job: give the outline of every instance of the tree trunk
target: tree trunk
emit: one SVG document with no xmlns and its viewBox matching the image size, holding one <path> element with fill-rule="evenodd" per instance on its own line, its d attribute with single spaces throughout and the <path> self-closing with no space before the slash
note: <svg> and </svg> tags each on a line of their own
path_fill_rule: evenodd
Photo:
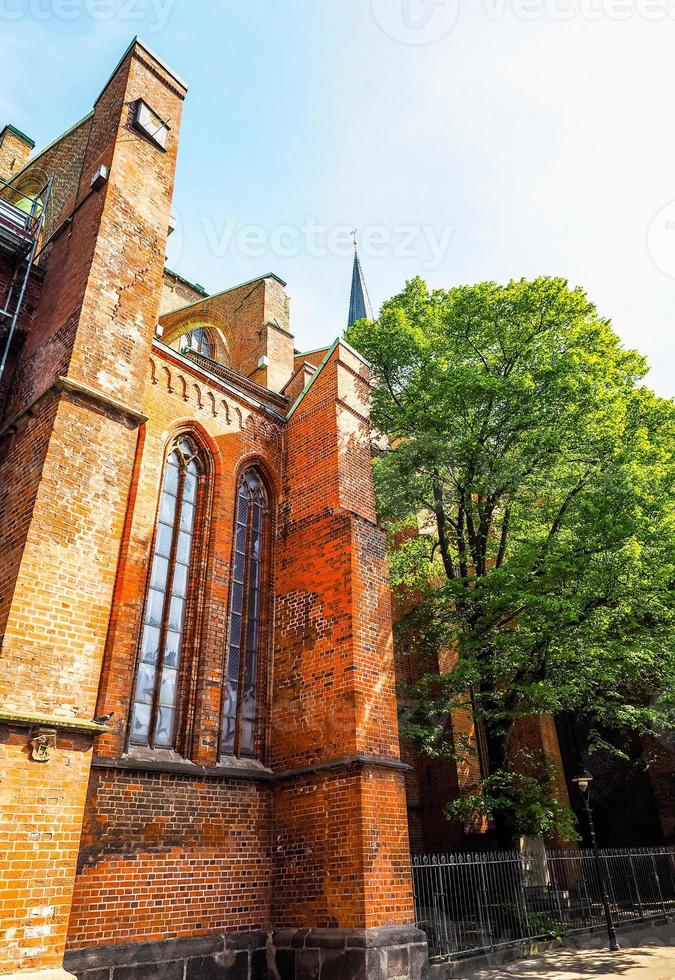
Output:
<svg viewBox="0 0 675 980">
<path fill-rule="evenodd" d="M 493 775 L 501 771 L 508 771 L 508 732 L 502 724 L 486 721 L 485 726 L 485 737 L 487 749 L 489 771 L 486 775 Z M 495 842 L 498 849 L 505 850 L 510 850 L 518 847 L 518 838 L 512 826 L 503 813 L 497 813 L 493 820 Z"/>
</svg>

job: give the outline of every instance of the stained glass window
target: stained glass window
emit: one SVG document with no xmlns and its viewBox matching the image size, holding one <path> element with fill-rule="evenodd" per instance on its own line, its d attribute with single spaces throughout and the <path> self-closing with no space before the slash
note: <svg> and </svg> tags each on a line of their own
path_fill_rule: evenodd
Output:
<svg viewBox="0 0 675 980">
<path fill-rule="evenodd" d="M 131 720 L 131 744 L 160 748 L 173 748 L 176 740 L 176 718 L 180 668 L 184 643 L 185 617 L 199 484 L 203 469 L 197 447 L 189 437 L 181 437 L 166 461 L 155 541 L 146 599 L 138 669 Z"/>
<path fill-rule="evenodd" d="M 260 647 L 262 588 L 262 574 L 267 518 L 267 499 L 264 486 L 257 472 L 251 468 L 241 478 L 237 492 L 232 571 L 228 642 L 225 674 L 221 747 L 221 754 L 250 756 L 255 754 L 255 736 L 258 694 L 257 689 L 258 660 Z"/>
</svg>

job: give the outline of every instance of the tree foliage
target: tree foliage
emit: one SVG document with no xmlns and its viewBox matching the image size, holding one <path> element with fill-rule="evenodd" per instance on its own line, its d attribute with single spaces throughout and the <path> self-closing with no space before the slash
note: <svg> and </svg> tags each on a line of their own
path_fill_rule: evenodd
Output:
<svg viewBox="0 0 675 980">
<path fill-rule="evenodd" d="M 439 750 L 448 709 L 465 702 L 467 690 L 474 692 L 476 713 L 485 729 L 489 773 L 477 789 L 481 808 L 510 833 L 533 832 L 532 808 L 518 798 L 511 738 L 519 717 L 575 711 L 594 725 L 660 736 L 672 725 L 675 704 L 673 627 L 675 511 L 673 506 L 675 407 L 641 384 L 648 367 L 639 353 L 626 349 L 583 292 L 555 277 L 499 285 L 490 283 L 431 292 L 420 278 L 408 283 L 402 293 L 384 304 L 377 322 L 361 321 L 348 330 L 347 339 L 372 362 L 374 377 L 372 418 L 376 434 L 374 468 L 380 513 L 392 535 L 392 584 L 416 599 L 400 626 L 401 643 L 430 650 L 455 649 L 459 657 L 451 671 L 422 675 L 416 686 L 416 708 L 404 715 L 404 730 L 431 750 Z M 541 832 L 552 833 L 550 807 L 538 826 Z M 472 803 L 459 801 L 454 815 L 465 817 Z"/>
</svg>

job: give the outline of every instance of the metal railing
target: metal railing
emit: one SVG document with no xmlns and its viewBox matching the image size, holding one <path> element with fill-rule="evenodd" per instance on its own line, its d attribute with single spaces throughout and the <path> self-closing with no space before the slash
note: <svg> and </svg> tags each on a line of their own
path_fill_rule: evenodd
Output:
<svg viewBox="0 0 675 980">
<path fill-rule="evenodd" d="M 0 178 L 0 220 L 10 226 L 24 231 L 33 238 L 38 232 L 47 193 L 50 184 L 50 180 L 36 193 L 30 193 L 20 190 L 16 181 Z"/>
<path fill-rule="evenodd" d="M 47 210 L 50 201 L 54 178 L 50 177 L 36 196 L 22 195 L 11 181 L 0 181 L 0 248 L 14 258 L 14 267 L 12 277 L 7 293 L 0 301 L 0 339 L 2 346 L 0 353 L 0 380 L 7 365 L 15 330 L 17 325 L 42 233 Z"/>
<path fill-rule="evenodd" d="M 605 924 L 601 885 L 592 850 L 570 849 L 532 852 L 510 852 L 456 853 L 413 858 L 412 870 L 417 926 L 427 933 L 430 957 L 445 958 L 474 952 L 491 951 L 525 940 L 557 938 Z M 617 925 L 675 913 L 675 849 L 674 848 L 600 850 L 600 858 L 608 888 L 612 914 Z"/>
</svg>

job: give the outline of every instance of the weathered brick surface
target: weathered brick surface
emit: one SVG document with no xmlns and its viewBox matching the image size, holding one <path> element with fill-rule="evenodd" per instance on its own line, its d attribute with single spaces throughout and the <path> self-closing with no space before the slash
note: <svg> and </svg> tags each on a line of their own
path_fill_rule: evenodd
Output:
<svg viewBox="0 0 675 980">
<path fill-rule="evenodd" d="M 345 345 L 338 345 L 292 415 L 288 428 L 277 571 L 275 671 L 271 734 L 271 762 L 278 769 L 327 764 L 358 755 L 398 762 L 398 749 L 390 607 L 383 533 L 375 526 L 367 424 L 369 371 L 362 361 Z M 393 769 L 347 765 L 289 778 L 275 792 L 276 881 L 273 921 L 286 926 L 349 927 L 411 921 L 412 912 L 403 774 Z"/>
<path fill-rule="evenodd" d="M 115 757 L 123 752 L 161 473 L 168 440 L 185 425 L 200 439 L 211 457 L 212 494 L 202 575 L 205 609 L 199 643 L 200 682 L 195 702 L 189 757 L 203 766 L 217 764 L 236 481 L 244 463 L 255 460 L 268 474 L 272 501 L 279 504 L 274 545 L 278 560 L 269 588 L 277 594 L 273 663 L 269 647 L 261 657 L 261 690 L 272 689 L 272 723 L 259 746 L 261 757 L 279 771 L 304 763 L 360 753 L 397 760 L 397 747 L 389 605 L 383 537 L 368 518 L 338 507 L 331 513 L 317 494 L 318 518 L 290 527 L 283 520 L 298 490 L 304 508 L 303 480 L 317 477 L 305 467 L 300 478 L 301 453 L 283 448 L 308 430 L 298 413 L 296 434 L 231 394 L 177 356 L 155 348 L 143 410 L 149 418 L 139 445 L 119 565 L 96 713 L 115 712 L 111 734 L 98 740 L 98 752 Z M 218 902 L 221 913 L 198 917 L 204 931 L 262 926 L 271 921 L 285 924 L 358 926 L 410 920 L 411 907 L 402 774 L 374 769 L 285 781 L 274 797 L 274 893 L 278 896 L 276 917 L 251 896 L 227 912 L 232 879 L 223 880 Z M 127 777 L 112 769 L 103 778 L 95 771 L 90 785 L 86 832 L 77 884 L 70 946 L 80 948 L 95 933 L 115 942 L 166 935 L 165 909 L 148 916 L 147 880 L 161 881 L 172 895 L 188 860 L 218 864 L 226 859 L 218 833 L 220 809 L 227 804 L 232 826 L 247 828 L 246 845 L 266 838 L 238 792 L 227 782 L 199 803 L 212 814 L 198 843 L 189 823 L 192 806 L 179 807 L 175 817 L 168 799 L 139 803 L 148 793 L 147 777 Z M 355 505 L 366 498 L 371 469 L 368 457 L 353 447 L 348 398 L 355 396 L 351 372 L 343 386 L 346 406 L 336 406 L 337 369 L 332 384 L 317 386 L 318 407 L 307 404 L 312 430 L 322 414 L 335 451 L 325 463 L 342 471 L 329 479 L 339 504 L 341 479 L 356 481 L 359 461 L 367 489 L 354 496 Z M 197 934 L 193 910 L 173 902 L 170 935 Z M 314 623 L 311 608 L 296 598 L 295 579 L 304 591 L 316 589 L 323 612 Z M 114 880 L 91 926 L 92 900 L 111 876 Z M 120 889 L 115 870 L 118 862 L 128 870 L 129 890 Z M 291 451 L 298 471 L 290 484 L 283 465 Z M 129 914 L 129 901 L 134 888 L 145 912 Z M 198 792 L 193 781 L 181 776 L 177 783 L 188 795 Z M 293 658 L 302 658 L 302 678 L 286 671 Z M 367 438 L 363 418 L 358 419 L 358 437 Z M 346 418 L 350 421 L 347 435 L 337 430 Z M 96 840 L 104 841 L 105 854 L 96 853 Z M 298 865 L 297 854 L 314 856 Z M 130 779 L 135 790 L 119 791 Z M 367 386 L 367 376 L 358 373 L 359 384 Z M 254 790 L 267 799 L 269 789 Z"/>
<path fill-rule="evenodd" d="M 399 773 L 366 767 L 358 771 L 346 767 L 337 771 L 286 782 L 276 790 L 274 807 L 275 875 L 273 918 L 277 928 L 335 928 L 374 927 L 412 921 L 409 855 L 406 825 L 401 819 L 405 804 L 403 784 Z"/>
<path fill-rule="evenodd" d="M 3 491 L 0 548 L 3 558 L 0 585 L 0 700 L 5 708 L 63 718 L 92 719 L 138 433 L 123 410 L 107 407 L 98 396 L 125 403 L 133 411 L 141 407 L 147 374 L 147 361 L 157 316 L 183 90 L 178 90 L 169 74 L 136 42 L 97 101 L 79 180 L 83 203 L 67 233 L 55 241 L 47 262 L 44 285 L 11 383 L 4 418 L 19 421 L 3 443 L 0 478 Z M 62 790 L 51 797 L 69 817 L 52 823 L 50 847 L 44 846 L 44 904 L 53 904 L 46 893 L 52 888 L 55 902 L 66 906 L 72 887 L 78 841 L 72 830 L 81 820 L 90 747 L 69 770 L 80 777 L 61 781 Z M 168 151 L 164 154 L 130 129 L 131 104 L 141 95 L 173 124 Z M 21 751 L 12 757 L 12 779 L 25 785 L 29 800 L 37 800 L 39 772 L 45 785 L 58 781 L 58 771 L 28 760 L 26 731 Z M 28 957 L 37 966 L 61 962 L 65 921 L 42 940 L 41 952 Z M 3 965 L 24 965 L 34 942 L 19 934 Z M 23 921 L 33 902 L 27 878 L 14 898 L 14 916 Z M 110 180 L 103 191 L 87 196 L 91 174 L 101 162 L 110 168 Z M 61 375 L 94 391 L 84 397 L 52 388 Z M 14 848 L 25 848 L 28 869 L 34 848 L 29 833 L 9 834 Z M 6 890 L 17 888 L 15 879 L 0 875 L 0 903 Z"/>
<path fill-rule="evenodd" d="M 91 737 L 60 735 L 54 756 L 48 764 L 27 762 L 27 739 L 25 729 L 0 725 L 0 976 L 19 966 L 23 969 L 60 966 L 68 925 L 74 868 L 79 846 L 83 806 L 91 753 Z"/>
<path fill-rule="evenodd" d="M 160 317 L 186 305 L 204 298 L 205 292 L 189 283 L 176 274 L 164 268 L 162 293 L 160 307 Z"/>
<path fill-rule="evenodd" d="M 25 323 L 5 407 L 8 437 L 3 443 L 0 691 L 6 708 L 64 720 L 110 716 L 109 732 L 95 736 L 96 763 L 89 774 L 94 734 L 58 735 L 52 761 L 40 764 L 28 759 L 29 724 L 10 730 L 4 745 L 5 815 L 16 792 L 35 824 L 20 825 L 9 874 L 0 880 L 0 910 L 7 911 L 10 946 L 1 967 L 60 965 L 68 926 L 69 958 L 87 972 L 130 978 L 151 975 L 150 947 L 159 943 L 189 943 L 178 958 L 166 952 L 165 975 L 203 976 L 237 968 L 243 978 L 266 973 L 260 943 L 224 967 L 206 949 L 215 938 L 274 927 L 339 930 L 307 941 L 304 957 L 288 959 L 291 972 L 317 958 L 326 977 L 363 969 L 375 952 L 365 940 L 350 948 L 346 930 L 410 924 L 412 906 L 403 768 L 399 760 L 390 605 L 384 533 L 376 526 L 370 458 L 368 366 L 345 344 L 337 344 L 319 372 L 326 350 L 295 360 L 284 285 L 272 274 L 164 315 L 162 342 L 153 342 L 165 277 L 162 268 L 184 89 L 137 41 L 97 101 L 92 115 L 25 169 L 26 180 L 56 169 L 55 226 L 78 205 L 71 224 L 49 247 L 42 282 Z M 157 753 L 129 747 L 128 726 L 162 475 L 169 446 L 179 433 L 189 433 L 201 448 L 205 469 L 190 574 L 190 600 L 181 671 L 180 735 L 173 749 Z M 262 475 L 269 500 L 269 540 L 263 559 L 262 639 L 258 660 L 258 720 L 254 763 L 219 758 L 231 583 L 235 495 L 241 472 L 254 463 Z M 131 126 L 133 103 L 141 96 L 172 126 L 165 154 Z M 175 348 L 182 331 L 206 324 L 222 368 L 203 358 L 182 356 Z M 378 967 L 404 968 L 411 938 L 393 937 L 377 948 Z M 100 192 L 89 192 L 91 175 L 103 163 L 111 176 Z M 195 293 L 174 276 L 168 305 Z M 38 903 L 50 909 L 37 931 L 28 924 Z M 15 873 L 34 866 L 40 873 L 17 884 Z M 124 959 L 130 943 L 139 962 Z"/>
<path fill-rule="evenodd" d="M 23 138 L 6 125 L 0 132 L 0 179 L 8 180 L 23 167 L 32 149 L 32 141 Z"/>
<path fill-rule="evenodd" d="M 294 355 L 293 338 L 289 331 L 289 312 L 288 299 L 283 284 L 274 275 L 268 275 L 201 300 L 162 316 L 161 321 L 164 331 L 163 340 L 170 345 L 182 334 L 198 325 L 207 326 L 215 343 L 215 356 L 245 376 L 274 391 L 281 391 L 292 375 Z M 261 356 L 269 359 L 269 366 L 258 367 Z"/>
<path fill-rule="evenodd" d="M 166 773 L 145 773 L 96 768 L 92 771 L 69 934 L 69 947 L 77 948 L 266 928 L 270 926 L 271 876 L 271 816 L 270 793 L 266 785 L 215 778 L 204 780 Z"/>
</svg>

